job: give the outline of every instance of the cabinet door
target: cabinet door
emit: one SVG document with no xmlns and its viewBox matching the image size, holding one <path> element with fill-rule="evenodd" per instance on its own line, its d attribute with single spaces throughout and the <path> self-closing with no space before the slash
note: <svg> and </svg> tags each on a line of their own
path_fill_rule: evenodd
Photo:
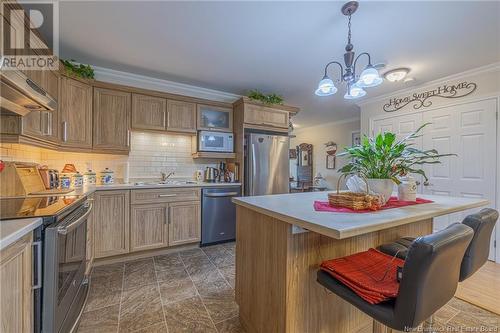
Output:
<svg viewBox="0 0 500 333">
<path fill-rule="evenodd" d="M 32 322 L 33 314 L 32 291 L 32 236 L 29 234 L 1 251 L 0 254 L 0 288 L 1 292 L 0 303 L 0 327 L 2 332 L 33 332 Z"/>
<path fill-rule="evenodd" d="M 122 254 L 129 252 L 129 190 L 106 191 L 95 192 L 93 231 L 94 253 L 94 258 L 99 258 Z"/>
<path fill-rule="evenodd" d="M 39 137 L 43 137 L 42 127 L 43 129 L 42 120 L 42 111 L 31 111 L 26 115 L 21 118 L 22 124 L 22 134 L 28 136 Z"/>
<path fill-rule="evenodd" d="M 252 124 L 265 126 L 269 126 L 281 128 L 288 128 L 289 124 L 289 115 L 287 111 L 279 110 L 267 107 L 260 106 L 256 105 L 245 105 L 244 112 L 244 122 L 248 124 Z"/>
<path fill-rule="evenodd" d="M 65 77 L 61 77 L 60 82 L 60 93 L 59 112 L 61 131 L 61 144 L 65 146 L 79 148 L 92 148 L 92 87 L 89 85 L 80 81 Z"/>
<path fill-rule="evenodd" d="M 192 133 L 196 133 L 196 105 L 193 103 L 171 100 L 167 100 L 167 112 L 168 116 L 167 121 L 167 131 L 183 132 Z"/>
<path fill-rule="evenodd" d="M 201 229 L 201 225 L 200 204 L 197 200 L 193 202 L 177 202 L 169 204 L 169 226 L 168 230 L 169 246 L 177 245 L 187 243 L 191 243 L 200 241 Z"/>
<path fill-rule="evenodd" d="M 59 94 L 59 76 L 54 72 L 46 69 L 44 88 L 52 97 L 58 101 L 58 104 L 55 110 L 42 112 L 42 132 L 45 138 L 53 142 L 59 142 L 59 111 L 60 107 Z"/>
<path fill-rule="evenodd" d="M 93 202 L 94 207 L 88 217 L 87 224 L 87 232 L 86 237 L 87 235 L 86 258 L 86 274 L 89 274 L 91 270 L 94 258 L 94 246 L 93 235 L 95 216 L 95 198 L 94 194 L 89 195 L 89 200 Z"/>
<path fill-rule="evenodd" d="M 144 95 L 136 94 L 132 94 L 132 129 L 166 130 L 166 119 L 167 103 L 166 99 Z"/>
<path fill-rule="evenodd" d="M 229 108 L 225 108 L 217 107 L 206 105 L 198 105 L 197 108 L 198 117 L 197 122 L 197 126 L 198 130 L 215 130 L 231 132 L 233 127 L 233 110 Z"/>
<path fill-rule="evenodd" d="M 131 206 L 130 235 L 130 252 L 165 247 L 168 245 L 168 229 L 167 225 L 168 221 L 168 204 L 153 204 L 151 205 L 135 205 Z"/>
<path fill-rule="evenodd" d="M 129 151 L 129 132 L 131 101 L 131 94 L 126 92 L 101 88 L 94 88 L 93 131 L 93 148 L 96 149 Z"/>
</svg>

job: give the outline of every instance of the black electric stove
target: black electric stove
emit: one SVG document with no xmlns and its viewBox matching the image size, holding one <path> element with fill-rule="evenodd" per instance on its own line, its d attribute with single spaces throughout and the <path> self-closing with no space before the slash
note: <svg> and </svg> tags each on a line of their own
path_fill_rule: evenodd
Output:
<svg viewBox="0 0 500 333">
<path fill-rule="evenodd" d="M 63 214 L 67 211 L 71 210 L 84 200 L 85 200 L 85 196 L 81 195 L 68 195 L 64 196 L 32 196 L 16 198 L 0 198 L 0 220 L 4 220 L 20 218 L 43 217 L 49 217 Z"/>
<path fill-rule="evenodd" d="M 72 331 L 82 312 L 88 291 L 88 280 L 85 275 L 86 259 L 86 244 L 87 220 L 92 210 L 92 200 L 83 195 L 60 195 L 58 196 L 31 196 L 19 198 L 0 198 L 0 224 L 5 220 L 23 218 L 41 217 L 43 221 L 42 225 L 33 231 L 33 271 L 34 279 L 33 284 L 34 322 L 34 333 L 49 332 L 60 333 Z"/>
</svg>

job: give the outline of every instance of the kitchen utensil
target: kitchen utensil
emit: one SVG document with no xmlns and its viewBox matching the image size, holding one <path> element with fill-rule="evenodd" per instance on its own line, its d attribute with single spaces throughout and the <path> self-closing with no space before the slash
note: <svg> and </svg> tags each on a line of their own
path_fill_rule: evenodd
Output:
<svg viewBox="0 0 500 333">
<path fill-rule="evenodd" d="M 215 182 L 217 179 L 219 175 L 219 170 L 213 167 L 206 167 L 204 175 L 204 180 L 207 182 Z"/>
</svg>

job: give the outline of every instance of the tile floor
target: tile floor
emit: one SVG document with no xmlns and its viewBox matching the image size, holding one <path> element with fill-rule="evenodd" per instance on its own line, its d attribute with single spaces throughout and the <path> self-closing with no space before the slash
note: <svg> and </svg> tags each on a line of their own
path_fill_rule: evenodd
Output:
<svg viewBox="0 0 500 333">
<path fill-rule="evenodd" d="M 238 320 L 238 307 L 234 300 L 234 279 L 235 243 L 230 243 L 199 249 L 195 249 L 122 263 L 96 267 L 92 272 L 90 294 L 77 333 L 137 332 L 146 333 L 166 332 L 170 333 L 183 332 L 244 332 Z M 498 332 L 500 328 L 500 316 L 481 309 L 455 298 L 435 314 L 435 332 Z"/>
<path fill-rule="evenodd" d="M 200 249 L 185 250 L 181 252 L 121 263 L 95 267 L 92 273 L 89 297 L 77 333 L 97 332 L 101 333 L 114 332 L 170 332 L 243 332 L 238 320 L 238 307 L 234 300 L 234 255 L 235 247 L 234 242 Z"/>
</svg>

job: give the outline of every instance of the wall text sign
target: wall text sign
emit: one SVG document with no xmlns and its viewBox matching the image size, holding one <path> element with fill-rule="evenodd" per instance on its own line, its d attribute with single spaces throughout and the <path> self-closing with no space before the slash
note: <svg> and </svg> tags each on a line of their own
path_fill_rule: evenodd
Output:
<svg viewBox="0 0 500 333">
<path fill-rule="evenodd" d="M 394 112 L 412 103 L 414 109 L 419 109 L 422 107 L 428 107 L 432 105 L 432 103 L 429 99 L 433 97 L 450 98 L 459 98 L 464 97 L 474 92 L 477 87 L 476 83 L 464 81 L 455 85 L 444 85 L 440 86 L 435 89 L 419 93 L 415 93 L 406 97 L 389 99 L 391 100 L 382 107 L 385 112 Z"/>
</svg>

